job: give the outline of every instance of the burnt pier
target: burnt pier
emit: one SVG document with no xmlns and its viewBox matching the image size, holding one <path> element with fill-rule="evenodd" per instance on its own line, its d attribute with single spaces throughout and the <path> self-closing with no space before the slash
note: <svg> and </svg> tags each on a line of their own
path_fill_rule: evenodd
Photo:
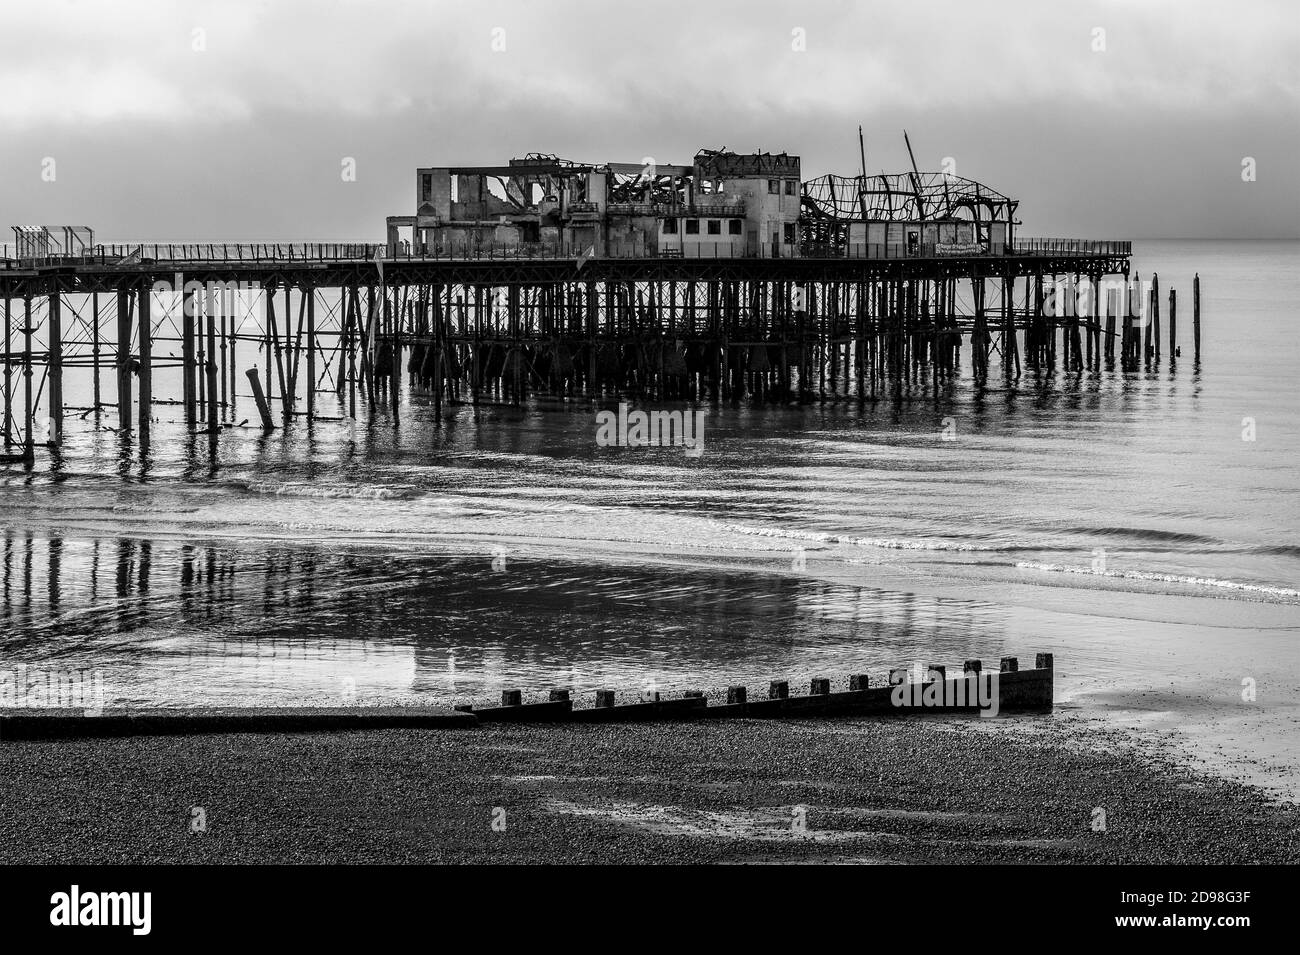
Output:
<svg viewBox="0 0 1300 955">
<path fill-rule="evenodd" d="M 948 388 L 967 360 L 977 384 L 1029 374 L 1097 372 L 1137 368 L 1178 355 L 1175 292 L 1170 292 L 1167 351 L 1162 351 L 1158 289 L 1131 278 L 1128 242 L 1027 242 L 998 255 L 788 258 L 521 256 L 495 250 L 468 257 L 408 254 L 382 245 L 192 245 L 109 247 L 92 256 L 36 263 L 8 259 L 0 269 L 0 305 L 4 319 L 2 401 L 4 445 L 11 454 L 60 443 L 72 412 L 116 413 L 115 428 L 148 441 L 158 374 L 172 368 L 180 386 L 166 400 L 180 403 L 188 427 L 211 434 L 260 408 L 268 429 L 305 417 L 370 414 L 399 407 L 403 387 L 442 404 L 524 401 L 529 395 L 778 401 L 875 400 Z M 88 376 L 88 404 L 69 408 L 64 401 L 66 375 Z M 1193 328 L 1199 346 L 1199 282 L 1193 291 Z"/>
<path fill-rule="evenodd" d="M 60 446 L 67 427 L 90 417 L 147 447 L 158 404 L 179 405 L 189 433 L 207 435 L 213 450 L 223 429 L 249 423 L 269 431 L 303 421 L 388 414 L 396 421 L 406 396 L 435 407 L 519 403 L 535 399 L 803 402 L 902 400 L 944 396 L 968 371 L 977 388 L 1060 375 L 1103 374 L 1175 362 L 1180 355 L 1175 291 L 1170 289 L 1163 349 L 1159 282 L 1133 275 L 1129 241 L 1019 238 L 1016 201 L 980 183 L 947 173 L 865 174 L 801 181 L 798 156 L 702 149 L 691 164 L 581 164 L 535 153 L 496 167 L 417 168 L 414 214 L 388 217 L 386 243 L 97 243 L 88 227 L 16 227 L 14 245 L 0 246 L 2 458 L 30 462 L 38 448 Z M 1200 358 L 1200 279 L 1191 291 L 1193 361 Z"/>
</svg>

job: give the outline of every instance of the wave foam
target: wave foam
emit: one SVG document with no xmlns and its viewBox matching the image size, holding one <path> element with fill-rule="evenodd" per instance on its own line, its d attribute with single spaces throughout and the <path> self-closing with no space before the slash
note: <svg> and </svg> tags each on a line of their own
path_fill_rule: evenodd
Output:
<svg viewBox="0 0 1300 955">
<path fill-rule="evenodd" d="M 1300 598 L 1300 590 L 1263 585 L 1249 584 L 1220 579 L 1141 571 L 1113 571 L 1097 570 L 1090 567 L 1082 567 L 1025 561 L 1015 563 L 1016 568 L 1037 570 L 1046 572 L 1069 573 L 1090 576 L 1183 584 L 1243 592 L 1258 593 L 1270 596 Z"/>
<path fill-rule="evenodd" d="M 244 488 L 251 493 L 304 498 L 386 500 L 408 498 L 421 491 L 412 485 L 375 486 L 371 485 L 321 484 L 294 483 L 249 483 Z"/>
<path fill-rule="evenodd" d="M 804 531 L 745 526 L 730 524 L 723 527 L 728 530 L 742 534 L 859 547 L 935 551 L 959 551 L 963 552 L 994 551 L 1004 549 L 998 547 L 928 539 L 872 538 Z"/>
</svg>

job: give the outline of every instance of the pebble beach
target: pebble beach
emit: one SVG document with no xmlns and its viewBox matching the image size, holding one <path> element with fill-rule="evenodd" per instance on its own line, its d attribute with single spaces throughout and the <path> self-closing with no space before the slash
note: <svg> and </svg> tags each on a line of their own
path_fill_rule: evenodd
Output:
<svg viewBox="0 0 1300 955">
<path fill-rule="evenodd" d="M 9 740 L 0 746 L 0 862 L 12 863 L 884 863 L 1295 863 L 1300 861 L 1300 807 L 1270 799 L 1260 790 L 1136 750 L 1124 734 L 1069 720 L 1023 716 L 990 733 L 977 719 L 739 720 L 724 723 L 589 725 L 486 725 L 468 729 L 154 736 L 96 739 Z"/>
</svg>

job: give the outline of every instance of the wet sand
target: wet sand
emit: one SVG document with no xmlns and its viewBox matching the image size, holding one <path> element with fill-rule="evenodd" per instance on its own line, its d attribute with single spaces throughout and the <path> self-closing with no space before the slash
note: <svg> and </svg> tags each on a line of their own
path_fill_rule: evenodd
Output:
<svg viewBox="0 0 1300 955">
<path fill-rule="evenodd" d="M 491 726 L 455 731 L 397 729 L 338 733 L 190 736 L 0 742 L 0 860 L 6 863 L 317 862 L 541 863 L 739 862 L 950 863 L 1294 863 L 1300 860 L 1300 807 L 1272 804 L 1258 790 L 1215 777 L 1193 775 L 1157 754 L 1134 750 L 1123 732 L 1097 728 L 1080 719 L 1026 717 L 995 721 L 941 719 L 813 721 L 740 721 L 718 724 Z M 1105 812 L 1105 831 L 1094 831 L 1099 809 Z M 201 807 L 205 831 L 192 831 Z"/>
</svg>

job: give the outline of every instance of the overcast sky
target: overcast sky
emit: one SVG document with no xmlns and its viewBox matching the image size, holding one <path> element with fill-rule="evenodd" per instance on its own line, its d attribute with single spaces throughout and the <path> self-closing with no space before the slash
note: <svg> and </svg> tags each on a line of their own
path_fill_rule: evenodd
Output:
<svg viewBox="0 0 1300 955">
<path fill-rule="evenodd" d="M 0 0 L 0 226 L 27 224 L 89 224 L 103 240 L 381 239 L 384 215 L 413 213 L 415 166 L 499 162 L 535 150 L 586 161 L 688 162 L 700 146 L 801 154 L 805 176 L 858 171 L 857 124 L 865 126 L 869 170 L 903 171 L 908 165 L 901 129 L 907 127 L 921 169 L 938 169 L 951 156 L 958 172 L 1021 199 L 1022 235 L 1109 237 L 1292 237 L 1300 235 L 1300 5 L 1291 0 L 1113 0 L 1109 2 L 725 2 L 581 3 L 562 0 L 359 2 L 351 0 L 224 0 L 216 2 Z M 1255 182 L 1242 182 L 1245 157 L 1255 159 Z M 356 182 L 341 176 L 346 157 L 355 160 Z"/>
</svg>

